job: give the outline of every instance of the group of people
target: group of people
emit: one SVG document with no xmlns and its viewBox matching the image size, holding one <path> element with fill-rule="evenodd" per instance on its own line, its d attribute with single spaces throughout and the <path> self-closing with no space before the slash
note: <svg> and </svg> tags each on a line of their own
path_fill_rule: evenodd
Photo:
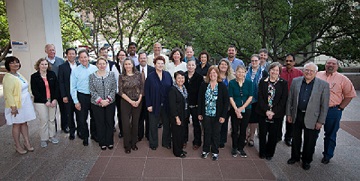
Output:
<svg viewBox="0 0 360 181">
<path fill-rule="evenodd" d="M 153 49 L 154 53 L 148 56 L 143 52 L 137 54 L 137 45 L 132 41 L 128 46 L 128 51 L 119 50 L 116 63 L 107 59 L 107 48 L 101 48 L 95 65 L 89 63 L 89 53 L 85 50 L 77 51 L 72 48 L 66 50 L 67 62 L 55 56 L 55 46 L 50 44 L 45 47 L 46 57 L 38 60 L 35 65 L 36 72 L 30 77 L 31 92 L 25 78 L 17 72 L 21 66 L 19 59 L 15 57 L 7 57 L 5 63 L 8 72 L 4 78 L 5 115 L 8 124 L 12 125 L 16 151 L 22 154 L 35 149 L 30 144 L 26 122 L 36 118 L 35 110 L 40 121 L 41 147 L 46 147 L 48 142 L 56 144 L 55 113 L 58 103 L 61 114 L 61 129 L 69 135 L 69 140 L 75 140 L 75 131 L 86 147 L 89 143 L 89 137 L 97 141 L 102 150 L 114 148 L 115 115 L 116 109 L 119 128 L 119 138 L 123 138 L 125 153 L 138 150 L 136 143 L 146 137 L 149 141 L 150 149 L 155 150 L 159 147 L 158 128 L 162 126 L 162 135 L 161 146 L 173 150 L 174 156 L 184 158 L 187 153 L 185 149 L 189 140 L 189 124 L 191 119 L 193 126 L 193 136 L 192 147 L 195 151 L 202 146 L 201 158 L 207 158 L 211 152 L 212 160 L 218 160 L 220 148 L 224 148 L 227 141 L 228 121 L 231 120 L 232 156 L 248 157 L 244 149 L 245 145 L 254 146 L 254 136 L 257 129 L 259 138 L 259 157 L 270 161 L 274 155 L 278 141 L 282 140 L 282 127 L 285 116 L 286 123 L 285 144 L 291 147 L 291 157 L 287 163 L 292 164 L 302 159 L 302 169 L 309 170 L 319 132 L 324 124 L 325 142 L 322 163 L 327 164 L 333 156 L 336 143 L 336 133 L 338 129 L 342 111 L 356 95 L 354 88 L 349 79 L 337 72 L 338 60 L 331 58 L 326 62 L 325 71 L 319 72 L 317 65 L 311 62 L 306 64 L 302 71 L 295 68 L 295 55 L 287 54 L 284 67 L 278 62 L 269 63 L 267 49 L 261 49 L 258 54 L 253 54 L 250 58 L 251 63 L 246 67 L 244 62 L 236 57 L 237 51 L 235 46 L 229 46 L 227 50 L 228 57 L 221 59 L 217 65 L 209 65 L 210 54 L 203 50 L 196 59 L 191 45 L 185 48 L 185 55 L 179 47 L 172 50 L 169 57 L 161 53 L 161 43 L 155 43 Z M 24 138 L 24 149 L 20 141 L 20 132 Z M 90 132 L 87 122 L 90 113 Z M 31 100 L 30 91 L 34 97 L 34 105 Z M 76 124 L 74 117 L 76 113 Z"/>
</svg>

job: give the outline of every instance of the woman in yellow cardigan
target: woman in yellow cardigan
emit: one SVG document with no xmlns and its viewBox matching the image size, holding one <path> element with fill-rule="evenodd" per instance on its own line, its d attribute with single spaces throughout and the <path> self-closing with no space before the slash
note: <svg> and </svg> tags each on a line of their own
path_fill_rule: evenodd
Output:
<svg viewBox="0 0 360 181">
<path fill-rule="evenodd" d="M 15 144 L 16 151 L 20 154 L 24 154 L 28 151 L 34 151 L 34 148 L 30 144 L 29 137 L 27 121 L 35 120 L 36 116 L 31 98 L 29 91 L 29 85 L 26 80 L 21 74 L 17 72 L 21 66 L 19 59 L 13 56 L 5 57 L 5 67 L 8 72 L 5 75 L 3 79 L 3 88 L 5 103 L 5 115 L 6 121 L 8 125 L 12 125 L 12 133 Z M 24 135 L 23 136 L 25 150 L 20 143 L 20 134 Z"/>
</svg>

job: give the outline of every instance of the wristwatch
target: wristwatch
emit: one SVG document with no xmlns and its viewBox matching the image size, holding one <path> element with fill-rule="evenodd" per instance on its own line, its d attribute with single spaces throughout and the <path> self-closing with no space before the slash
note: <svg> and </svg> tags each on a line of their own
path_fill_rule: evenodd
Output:
<svg viewBox="0 0 360 181">
<path fill-rule="evenodd" d="M 337 108 L 342 111 L 345 109 L 343 108 L 341 108 L 340 105 L 337 105 Z"/>
</svg>

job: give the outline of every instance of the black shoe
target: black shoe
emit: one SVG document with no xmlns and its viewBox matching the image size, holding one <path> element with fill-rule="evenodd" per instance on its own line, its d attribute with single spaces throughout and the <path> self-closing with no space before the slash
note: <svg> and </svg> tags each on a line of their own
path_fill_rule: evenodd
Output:
<svg viewBox="0 0 360 181">
<path fill-rule="evenodd" d="M 69 137 L 70 140 L 74 140 L 75 138 L 74 134 L 70 134 Z"/>
<path fill-rule="evenodd" d="M 139 149 L 138 148 L 136 145 L 131 148 L 131 149 L 135 151 Z"/>
<path fill-rule="evenodd" d="M 270 161 L 272 158 L 273 157 L 267 156 L 266 155 L 266 160 Z"/>
<path fill-rule="evenodd" d="M 69 133 L 70 131 L 71 130 L 67 127 L 68 128 L 63 129 L 64 134 L 65 133 Z"/>
<path fill-rule="evenodd" d="M 321 161 L 321 163 L 326 164 L 328 164 L 330 161 L 330 159 L 328 159 L 325 157 L 323 157 Z"/>
<path fill-rule="evenodd" d="M 162 128 L 162 123 L 159 123 L 158 126 L 158 128 Z"/>
<path fill-rule="evenodd" d="M 77 134 L 79 138 L 83 140 L 85 138 L 81 135 L 82 134 L 78 132 Z"/>
<path fill-rule="evenodd" d="M 224 149 L 225 146 L 222 142 L 219 146 L 220 149 Z"/>
<path fill-rule="evenodd" d="M 305 161 L 302 165 L 302 168 L 305 170 L 309 170 L 311 166 L 310 167 L 310 163 L 305 163 Z"/>
<path fill-rule="evenodd" d="M 142 141 L 142 138 L 138 138 L 138 142 Z"/>
<path fill-rule="evenodd" d="M 290 147 L 292 146 L 292 141 L 290 140 L 285 140 L 285 144 Z"/>
<path fill-rule="evenodd" d="M 168 149 L 172 149 L 171 148 L 170 144 L 169 146 L 162 146 Z"/>
<path fill-rule="evenodd" d="M 106 150 L 106 146 L 101 146 L 101 148 L 100 146 L 101 150 Z"/>
<path fill-rule="evenodd" d="M 123 136 L 120 132 L 118 135 L 119 138 L 122 138 Z"/>
<path fill-rule="evenodd" d="M 179 156 L 181 158 L 185 158 L 187 156 L 183 153 Z"/>
<path fill-rule="evenodd" d="M 112 150 L 114 147 L 114 145 L 109 145 L 108 148 L 110 150 Z"/>
<path fill-rule="evenodd" d="M 267 157 L 264 155 L 259 155 L 260 159 L 265 159 Z"/>
<path fill-rule="evenodd" d="M 156 150 L 158 148 L 154 147 L 150 147 L 151 150 Z"/>
<path fill-rule="evenodd" d="M 126 155 L 127 154 L 130 154 L 131 152 L 131 150 L 125 150 Z"/>
<path fill-rule="evenodd" d="M 88 138 L 84 138 L 83 143 L 84 146 L 88 146 L 89 145 L 88 140 Z"/>
<path fill-rule="evenodd" d="M 300 160 L 298 160 L 291 158 L 287 161 L 287 164 L 293 164 L 299 161 Z"/>
<path fill-rule="evenodd" d="M 182 151 L 183 154 L 187 154 L 187 152 L 186 151 Z"/>
</svg>

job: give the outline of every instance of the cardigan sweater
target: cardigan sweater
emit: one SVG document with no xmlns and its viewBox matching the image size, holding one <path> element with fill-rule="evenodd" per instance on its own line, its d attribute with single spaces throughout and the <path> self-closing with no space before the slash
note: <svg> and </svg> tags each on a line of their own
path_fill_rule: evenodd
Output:
<svg viewBox="0 0 360 181">
<path fill-rule="evenodd" d="M 221 82 L 218 82 L 218 97 L 216 101 L 216 118 L 219 119 L 220 117 L 225 119 L 227 115 L 229 104 L 229 99 L 228 92 L 227 88 L 225 84 Z M 205 101 L 205 93 L 209 84 L 210 83 L 207 83 L 203 82 L 200 87 L 198 99 L 198 115 L 206 116 L 205 115 L 205 106 L 206 108 Z"/>
<path fill-rule="evenodd" d="M 30 79 L 32 93 L 34 97 L 34 103 L 46 103 L 47 101 L 46 94 L 46 90 L 45 83 L 42 77 L 41 76 L 39 71 L 38 71 L 31 75 L 31 81 Z M 54 72 L 48 70 L 46 75 L 50 90 L 51 101 L 55 100 L 53 99 L 58 99 L 59 92 L 58 85 L 59 85 L 57 79 L 57 78 Z"/>
<path fill-rule="evenodd" d="M 3 79 L 3 90 L 5 102 L 5 108 L 9 108 L 13 106 L 16 106 L 17 108 L 21 108 L 21 97 L 22 85 L 19 79 L 15 76 L 10 73 L 6 73 Z M 25 78 L 19 73 L 17 74 L 26 82 L 27 82 Z M 29 87 L 29 91 L 30 93 L 30 89 Z"/>
</svg>

